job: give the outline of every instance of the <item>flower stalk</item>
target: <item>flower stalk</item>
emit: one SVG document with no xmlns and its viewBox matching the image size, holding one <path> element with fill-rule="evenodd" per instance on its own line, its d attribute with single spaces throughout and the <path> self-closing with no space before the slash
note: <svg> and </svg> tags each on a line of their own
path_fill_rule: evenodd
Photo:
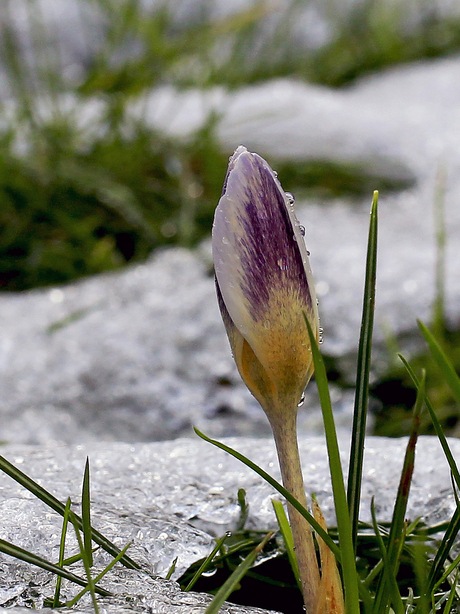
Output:
<svg viewBox="0 0 460 614">
<path fill-rule="evenodd" d="M 296 557 L 298 565 L 303 597 L 307 613 L 316 613 L 316 608 L 320 578 L 312 531 L 310 524 L 298 511 L 288 504 L 288 514 L 293 538 Z M 305 508 L 309 508 L 306 497 L 297 440 L 296 412 L 286 411 L 287 419 L 277 422 L 272 420 L 271 425 L 278 455 L 283 485 Z"/>
</svg>

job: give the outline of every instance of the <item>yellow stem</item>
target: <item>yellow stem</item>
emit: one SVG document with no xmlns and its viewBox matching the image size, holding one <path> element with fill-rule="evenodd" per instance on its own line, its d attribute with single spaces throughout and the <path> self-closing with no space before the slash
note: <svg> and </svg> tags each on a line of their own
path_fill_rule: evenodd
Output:
<svg viewBox="0 0 460 614">
<path fill-rule="evenodd" d="M 270 420 L 276 445 L 282 477 L 283 485 L 304 507 L 308 508 L 305 492 L 297 440 L 296 411 L 283 412 L 279 419 L 275 418 Z M 288 511 L 304 599 L 306 614 L 313 614 L 316 609 L 316 602 L 320 579 L 318 565 L 311 527 L 307 520 L 294 508 L 288 504 Z"/>
</svg>

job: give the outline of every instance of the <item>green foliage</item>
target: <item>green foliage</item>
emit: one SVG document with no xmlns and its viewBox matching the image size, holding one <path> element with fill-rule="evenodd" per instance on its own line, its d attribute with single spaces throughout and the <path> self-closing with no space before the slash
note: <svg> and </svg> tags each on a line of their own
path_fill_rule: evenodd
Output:
<svg viewBox="0 0 460 614">
<path fill-rule="evenodd" d="M 157 247 L 170 244 L 192 245 L 208 233 L 226 166 L 226 155 L 220 150 L 215 135 L 216 118 L 211 116 L 204 127 L 186 138 L 176 138 L 149 128 L 141 116 L 137 122 L 128 117 L 128 110 L 153 88 L 169 84 L 176 88 L 234 87 L 287 75 L 337 86 L 367 71 L 390 64 L 452 51 L 460 47 L 460 21 L 440 17 L 435 9 L 422 13 L 414 30 L 402 25 L 410 21 L 410 6 L 391 9 L 381 0 L 367 0 L 344 15 L 329 2 L 319 9 L 331 25 L 331 39 L 313 50 L 299 38 L 298 24 L 306 3 L 296 0 L 278 11 L 266 0 L 224 17 L 213 17 L 211 4 L 203 0 L 192 19 L 180 20 L 166 1 L 149 10 L 138 0 L 82 0 L 82 8 L 97 11 L 104 25 L 98 34 L 98 47 L 77 80 L 63 74 L 56 34 L 42 15 L 37 1 L 24 2 L 26 16 L 22 24 L 34 52 L 26 55 L 12 15 L 13 0 L 4 1 L 0 18 L 0 52 L 11 97 L 0 113 L 0 289 L 15 290 L 60 283 L 145 259 Z M 371 188 L 400 189 L 414 180 L 404 173 L 397 182 L 364 169 L 318 161 L 306 164 L 300 161 L 278 168 L 292 185 L 322 194 L 361 194 Z"/>
</svg>

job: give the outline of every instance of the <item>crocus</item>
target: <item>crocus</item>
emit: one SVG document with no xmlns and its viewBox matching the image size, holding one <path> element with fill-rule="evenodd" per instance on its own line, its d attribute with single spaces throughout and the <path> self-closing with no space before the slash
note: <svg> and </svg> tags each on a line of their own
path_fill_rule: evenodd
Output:
<svg viewBox="0 0 460 614">
<path fill-rule="evenodd" d="M 237 366 L 246 385 L 272 419 L 272 414 L 280 409 L 284 412 L 286 405 L 298 404 L 312 373 L 312 360 L 308 333 L 304 319 L 304 312 L 317 336 L 319 329 L 317 307 L 312 276 L 301 227 L 295 216 L 292 196 L 284 192 L 276 175 L 264 159 L 240 146 L 231 157 L 221 199 L 215 213 L 212 246 L 219 304 Z"/>
<path fill-rule="evenodd" d="M 293 207 L 294 198 L 283 190 L 277 176 L 264 159 L 240 145 L 230 159 L 222 194 L 215 213 L 212 242 L 218 301 L 236 364 L 244 382 L 265 411 L 272 428 L 277 448 L 284 485 L 303 505 L 307 506 L 297 445 L 296 420 L 298 406 L 313 370 L 311 349 L 304 313 L 318 339 L 319 327 L 316 298 L 302 228 L 296 218 Z M 310 525 L 294 508 L 288 507 L 307 612 L 314 612 L 319 575 Z"/>
</svg>

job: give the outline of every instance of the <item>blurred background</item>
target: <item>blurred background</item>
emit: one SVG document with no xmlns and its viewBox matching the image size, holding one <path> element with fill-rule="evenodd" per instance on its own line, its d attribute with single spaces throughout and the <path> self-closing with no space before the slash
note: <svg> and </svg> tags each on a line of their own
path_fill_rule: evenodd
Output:
<svg viewBox="0 0 460 614">
<path fill-rule="evenodd" d="M 220 144 L 216 132 L 225 96 L 246 86 L 284 77 L 345 90 L 361 77 L 395 65 L 456 54 L 460 49 L 460 4 L 441 0 L 0 0 L 0 291 L 8 293 L 61 284 L 144 260 L 156 249 L 170 245 L 193 247 L 210 234 L 213 212 L 220 193 L 229 153 Z M 370 198 L 373 189 L 394 190 L 411 183 L 410 177 L 372 178 L 358 167 L 314 161 L 290 160 L 275 165 L 286 186 L 304 196 Z M 388 425 L 399 424 L 414 400 L 399 369 L 381 375 L 373 390 L 393 418 L 377 420 L 377 433 L 401 435 L 402 430 Z M 447 331 L 440 317 L 438 328 L 454 361 L 460 363 L 456 331 Z M 438 408 L 450 403 L 439 382 L 431 381 Z M 453 407 L 446 412 L 446 424 L 454 428 L 458 419 Z M 331 375 L 340 385 L 340 369 L 331 358 L 329 366 Z M 396 403 L 385 398 L 389 389 L 402 392 Z"/>
</svg>

